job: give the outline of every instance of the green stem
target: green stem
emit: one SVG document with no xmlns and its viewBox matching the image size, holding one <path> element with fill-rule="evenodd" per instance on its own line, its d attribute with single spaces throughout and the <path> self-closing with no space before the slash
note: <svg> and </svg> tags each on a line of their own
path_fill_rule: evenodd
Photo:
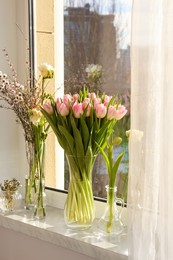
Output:
<svg viewBox="0 0 173 260">
<path fill-rule="evenodd" d="M 29 176 L 26 178 L 25 183 L 25 201 L 26 207 L 27 207 L 32 204 L 33 204 L 32 191 L 32 189 L 34 189 L 34 193 L 36 192 L 35 179 L 35 174 L 37 166 L 37 159 L 35 153 L 35 145 L 33 143 L 29 142 L 27 142 L 26 145 L 28 164 L 29 162 Z"/>
<path fill-rule="evenodd" d="M 65 205 L 67 221 L 70 222 L 77 222 L 81 224 L 86 224 L 91 223 L 93 222 L 94 214 L 94 206 L 92 192 L 92 187 L 91 182 L 90 180 L 86 180 L 82 181 L 78 180 L 80 181 L 71 181 L 70 183 L 67 200 Z"/>
<path fill-rule="evenodd" d="M 43 198 L 44 192 L 44 168 L 45 150 L 45 142 L 42 140 L 38 140 L 37 144 L 38 144 L 37 148 L 38 148 L 37 156 L 38 168 L 37 166 L 38 174 L 38 183 L 37 190 L 36 207 L 34 215 L 39 217 L 43 217 L 46 215 L 44 201 L 44 196 Z"/>
<path fill-rule="evenodd" d="M 112 229 L 112 227 L 114 220 L 114 187 L 108 187 L 107 196 L 107 203 L 109 207 L 109 213 L 108 220 L 106 224 L 106 229 L 107 233 L 111 233 Z"/>
</svg>

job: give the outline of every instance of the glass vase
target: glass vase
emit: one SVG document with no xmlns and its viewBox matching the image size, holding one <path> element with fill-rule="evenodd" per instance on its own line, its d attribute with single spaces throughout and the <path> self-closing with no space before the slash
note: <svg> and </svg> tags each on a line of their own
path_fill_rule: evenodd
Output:
<svg viewBox="0 0 173 260">
<path fill-rule="evenodd" d="M 45 175 L 44 171 L 45 159 L 45 142 L 43 141 L 41 142 L 40 140 L 39 152 L 38 150 L 36 154 L 37 164 L 37 168 L 36 166 L 37 172 L 35 181 L 36 185 L 36 190 L 34 202 L 34 217 L 41 219 L 45 217 L 46 217 L 46 202 L 45 183 Z"/>
<path fill-rule="evenodd" d="M 36 190 L 36 185 L 35 181 L 37 169 L 37 164 L 35 152 L 36 152 L 34 143 L 30 141 L 26 141 L 25 144 L 26 150 L 26 154 L 28 165 L 28 173 L 25 178 L 25 208 L 29 210 L 30 209 L 34 207 L 34 201 Z"/>
<path fill-rule="evenodd" d="M 93 223 L 95 216 L 95 212 L 93 195 L 92 186 L 92 171 L 95 158 L 87 156 L 78 156 L 66 155 L 67 160 L 69 168 L 70 178 L 67 198 L 65 203 L 64 214 L 65 222 L 67 226 L 73 229 L 86 229 L 90 227 Z"/>
<path fill-rule="evenodd" d="M 109 187 L 109 185 L 106 185 L 107 198 L 107 202 L 105 211 L 101 218 L 98 220 L 97 224 L 98 230 L 99 230 L 106 234 L 112 234 L 117 235 L 121 234 L 124 229 L 124 225 L 121 219 L 121 213 L 122 209 L 124 206 L 124 201 L 121 199 L 116 197 L 117 189 L 117 187 Z M 117 205 L 118 203 L 118 207 Z"/>
<path fill-rule="evenodd" d="M 22 201 L 22 196 L 20 191 L 19 190 L 13 191 L 9 190 L 3 191 L 1 189 L 2 199 L 1 197 L 2 208 L 1 208 L 3 213 L 9 213 L 15 210 L 15 209 L 19 209 Z"/>
<path fill-rule="evenodd" d="M 45 182 L 43 178 L 40 182 L 40 180 L 37 180 L 36 185 L 36 190 L 37 190 L 35 194 L 34 209 L 34 217 L 38 219 L 42 219 L 46 217 L 46 199 L 45 186 Z"/>
</svg>

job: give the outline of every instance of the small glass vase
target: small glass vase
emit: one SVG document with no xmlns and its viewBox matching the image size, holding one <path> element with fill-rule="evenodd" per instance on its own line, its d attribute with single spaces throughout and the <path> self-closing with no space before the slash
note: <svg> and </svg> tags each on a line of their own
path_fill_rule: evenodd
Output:
<svg viewBox="0 0 173 260">
<path fill-rule="evenodd" d="M 45 189 L 45 174 L 44 170 L 45 158 L 45 139 L 38 138 L 38 140 L 36 140 L 36 144 L 35 144 L 31 142 L 26 142 L 26 149 L 27 157 L 29 165 L 29 174 L 25 179 L 25 208 L 34 210 L 34 217 L 40 219 L 44 218 L 46 215 L 46 207 L 45 196 L 46 198 Z"/>
<path fill-rule="evenodd" d="M 98 230 L 99 230 L 105 234 L 112 234 L 117 235 L 121 234 L 124 229 L 124 225 L 121 219 L 121 213 L 122 209 L 124 206 L 124 201 L 121 199 L 116 197 L 117 187 L 109 187 L 109 185 L 106 185 L 107 197 L 107 203 L 105 211 L 101 218 L 98 220 L 97 224 Z M 118 207 L 117 205 L 118 203 Z"/>
<path fill-rule="evenodd" d="M 19 190 L 13 191 L 8 190 L 4 191 L 1 191 L 2 197 L 1 201 L 2 203 L 2 212 L 5 213 L 9 213 L 13 211 L 17 208 L 20 208 L 21 203 L 22 199 L 22 196 Z"/>
<path fill-rule="evenodd" d="M 83 156 L 85 157 L 79 156 L 66 155 L 67 160 L 69 168 L 70 176 L 68 192 L 67 198 L 65 204 L 64 213 L 64 217 L 66 225 L 70 228 L 75 229 L 81 229 L 79 230 L 90 228 L 93 223 L 95 216 L 95 211 L 93 195 L 92 186 L 92 172 L 93 166 L 95 159 L 92 157 Z"/>
<path fill-rule="evenodd" d="M 37 164 L 35 150 L 35 145 L 34 143 L 30 141 L 26 141 L 25 143 L 26 151 L 26 155 L 28 163 L 28 169 L 29 167 L 28 173 L 25 178 L 25 209 L 27 209 L 28 210 L 33 208 L 34 206 L 34 201 L 36 190 L 36 185 L 35 181 L 37 168 Z"/>
<path fill-rule="evenodd" d="M 44 179 L 40 180 L 37 180 L 36 185 L 36 190 L 37 190 L 35 195 L 34 208 L 34 217 L 37 219 L 42 219 L 46 217 L 46 198 L 45 187 L 45 183 Z"/>
</svg>

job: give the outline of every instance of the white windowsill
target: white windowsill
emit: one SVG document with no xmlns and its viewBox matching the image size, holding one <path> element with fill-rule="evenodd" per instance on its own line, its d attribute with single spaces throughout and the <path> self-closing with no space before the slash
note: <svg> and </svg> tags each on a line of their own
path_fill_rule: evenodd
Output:
<svg viewBox="0 0 173 260">
<path fill-rule="evenodd" d="M 30 236 L 67 249 L 70 249 L 78 253 L 86 255 L 95 259 L 104 260 L 128 260 L 127 245 L 127 234 L 126 230 L 120 235 L 116 237 L 114 236 L 100 236 L 96 230 L 95 225 L 91 228 L 86 230 L 81 231 L 77 231 L 67 228 L 64 222 L 63 210 L 48 206 L 47 209 L 47 217 L 43 220 L 34 220 L 31 218 L 32 212 L 24 210 L 17 210 L 12 214 L 4 216 L 5 215 L 0 214 L 0 226 Z"/>
</svg>

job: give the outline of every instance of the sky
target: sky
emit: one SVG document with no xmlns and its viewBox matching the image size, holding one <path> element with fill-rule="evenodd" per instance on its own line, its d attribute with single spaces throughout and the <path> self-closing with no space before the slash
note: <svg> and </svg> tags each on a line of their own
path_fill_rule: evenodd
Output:
<svg viewBox="0 0 173 260">
<path fill-rule="evenodd" d="M 91 6 L 91 10 L 97 9 L 97 12 L 99 7 L 99 13 L 102 14 L 109 14 L 112 9 L 112 6 L 116 6 L 115 7 L 116 12 L 121 12 L 126 13 L 131 11 L 132 0 L 64 0 L 64 4 L 65 6 L 82 7 L 87 3 L 89 3 Z"/>
<path fill-rule="evenodd" d="M 115 13 L 114 14 L 114 19 L 113 23 L 118 34 L 122 35 L 119 35 L 119 39 L 122 39 L 119 44 L 121 49 L 125 49 L 130 45 L 131 29 L 131 16 L 132 0 L 64 0 L 64 6 L 67 7 L 69 6 L 74 7 L 84 7 L 84 5 L 88 3 L 91 5 L 90 10 L 92 11 L 96 10 L 99 14 L 106 15 Z"/>
</svg>

